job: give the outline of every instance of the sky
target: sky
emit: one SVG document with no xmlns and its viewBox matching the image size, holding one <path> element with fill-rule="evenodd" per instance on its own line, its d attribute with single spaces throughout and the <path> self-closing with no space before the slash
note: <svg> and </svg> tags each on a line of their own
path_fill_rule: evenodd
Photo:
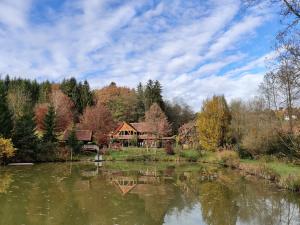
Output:
<svg viewBox="0 0 300 225">
<path fill-rule="evenodd" d="M 275 54 L 273 49 L 276 33 L 279 29 L 279 20 L 276 8 L 265 4 L 247 7 L 239 0 L 54 0 L 0 0 L 0 74 L 4 75 L 9 74 L 14 77 L 32 78 L 42 81 L 47 79 L 56 82 L 73 76 L 82 81 L 87 79 L 93 88 L 100 88 L 114 81 L 121 86 L 135 87 L 140 81 L 144 83 L 151 79 L 158 79 L 163 87 L 163 95 L 165 99 L 183 101 L 190 105 L 194 110 L 199 111 L 203 100 L 214 95 L 224 94 L 229 101 L 238 98 L 247 100 L 258 94 L 258 86 L 267 70 L 266 64 Z"/>
</svg>

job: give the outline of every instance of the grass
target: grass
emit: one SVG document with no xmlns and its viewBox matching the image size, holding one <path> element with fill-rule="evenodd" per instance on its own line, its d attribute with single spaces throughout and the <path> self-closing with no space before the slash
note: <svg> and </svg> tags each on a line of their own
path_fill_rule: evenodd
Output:
<svg viewBox="0 0 300 225">
<path fill-rule="evenodd" d="M 165 150 L 166 149 L 160 148 L 150 148 L 148 149 L 144 148 L 128 147 L 118 151 L 114 150 L 110 150 L 107 155 L 103 156 L 105 160 L 116 161 L 191 161 L 195 162 L 199 159 L 200 155 L 199 151 L 193 150 L 175 151 L 175 155 L 168 155 Z"/>
<path fill-rule="evenodd" d="M 265 162 L 257 160 L 248 160 L 242 159 L 241 162 L 240 169 L 242 169 L 246 171 L 246 172 L 253 173 L 254 170 L 257 174 L 257 175 L 273 181 L 280 187 L 294 191 L 300 191 L 300 167 L 289 163 L 286 163 L 278 161 L 279 160 L 269 162 Z"/>
</svg>

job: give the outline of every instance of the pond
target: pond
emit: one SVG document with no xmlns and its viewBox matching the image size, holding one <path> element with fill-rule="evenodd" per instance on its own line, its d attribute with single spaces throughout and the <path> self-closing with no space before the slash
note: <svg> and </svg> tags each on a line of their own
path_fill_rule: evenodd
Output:
<svg viewBox="0 0 300 225">
<path fill-rule="evenodd" d="M 0 168 L 0 225 L 7 225 L 78 225 L 158 225 L 162 224 L 173 225 L 231 225 L 235 224 L 272 225 L 281 224 L 300 225 L 300 194 L 280 190 L 265 181 L 256 179 L 252 177 L 243 177 L 235 171 L 199 164 L 150 164 L 113 162 L 96 165 L 92 163 L 53 163 L 30 166 L 8 167 Z"/>
</svg>

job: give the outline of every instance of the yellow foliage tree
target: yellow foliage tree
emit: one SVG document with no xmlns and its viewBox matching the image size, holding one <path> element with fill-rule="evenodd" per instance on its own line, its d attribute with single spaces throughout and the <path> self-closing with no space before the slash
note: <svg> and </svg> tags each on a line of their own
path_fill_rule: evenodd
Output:
<svg viewBox="0 0 300 225">
<path fill-rule="evenodd" d="M 203 149 L 208 150 L 215 151 L 218 147 L 223 146 L 227 143 L 229 129 L 231 118 L 230 112 L 224 96 L 213 96 L 213 99 L 208 99 L 203 102 L 202 111 L 198 115 L 197 122 L 197 126 L 199 137 L 200 144 Z"/>
<path fill-rule="evenodd" d="M 2 159 L 13 157 L 15 154 L 15 148 L 13 146 L 11 139 L 7 139 L 3 138 L 0 137 L 0 160 L 4 160 Z"/>
</svg>

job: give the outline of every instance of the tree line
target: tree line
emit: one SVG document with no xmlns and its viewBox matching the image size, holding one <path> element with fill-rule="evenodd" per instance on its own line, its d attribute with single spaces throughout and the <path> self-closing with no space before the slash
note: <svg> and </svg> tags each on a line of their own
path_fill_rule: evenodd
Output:
<svg viewBox="0 0 300 225">
<path fill-rule="evenodd" d="M 59 147 L 58 140 L 62 138 L 63 132 L 67 129 L 72 130 L 70 139 L 71 147 L 75 149 L 80 149 L 79 145 L 74 138 L 74 131 L 77 129 L 85 129 L 92 130 L 94 134 L 94 139 L 99 144 L 108 143 L 108 135 L 121 121 L 132 122 L 146 121 L 152 124 L 156 124 L 160 131 L 158 135 L 171 135 L 176 134 L 179 127 L 183 124 L 191 120 L 195 117 L 195 113 L 185 104 L 178 102 L 172 103 L 163 99 L 162 94 L 162 87 L 159 81 L 149 80 L 144 86 L 141 82 L 135 89 L 117 86 L 114 82 L 100 89 L 91 90 L 88 81 L 78 82 L 75 78 L 65 79 L 60 83 L 45 81 L 40 83 L 34 80 L 6 77 L 0 80 L 0 121 L 1 125 L 0 130 L 0 134 L 5 144 L 9 139 L 16 150 L 14 160 L 19 161 L 50 161 L 55 159 L 60 154 L 66 154 L 56 152 Z M 11 148 L 1 148 L 3 153 L 0 158 L 5 158 L 5 153 L 11 152 Z"/>
</svg>

